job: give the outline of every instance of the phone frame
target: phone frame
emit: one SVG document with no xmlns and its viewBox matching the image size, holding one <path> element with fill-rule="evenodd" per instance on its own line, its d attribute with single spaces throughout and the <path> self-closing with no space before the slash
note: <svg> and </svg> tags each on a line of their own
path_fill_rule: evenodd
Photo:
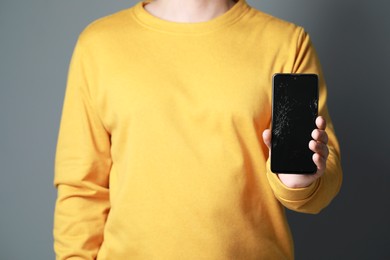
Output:
<svg viewBox="0 0 390 260">
<path fill-rule="evenodd" d="M 275 73 L 272 78 L 272 96 L 271 129 L 271 144 L 270 151 L 271 149 L 270 168 L 271 172 L 275 173 L 276 174 L 280 173 L 293 174 L 314 174 L 317 172 L 317 168 L 313 161 L 313 167 L 309 170 L 295 169 L 290 170 L 288 169 L 284 169 L 277 167 L 272 159 L 272 155 L 273 147 L 272 139 L 274 135 L 274 133 L 272 130 L 274 126 L 274 112 L 275 86 L 275 78 L 280 75 L 284 76 L 301 77 L 309 76 L 311 77 L 315 77 L 316 81 L 316 97 L 315 97 L 317 102 L 314 121 L 318 117 L 319 94 L 319 81 L 318 74 L 312 73 Z M 315 122 L 314 122 L 314 126 L 315 126 Z"/>
</svg>

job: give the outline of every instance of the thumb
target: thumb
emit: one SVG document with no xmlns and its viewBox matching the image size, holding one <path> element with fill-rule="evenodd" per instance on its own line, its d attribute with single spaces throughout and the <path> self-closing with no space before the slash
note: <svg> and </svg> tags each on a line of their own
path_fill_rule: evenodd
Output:
<svg viewBox="0 0 390 260">
<path fill-rule="evenodd" d="M 263 138 L 264 143 L 265 143 L 269 150 L 271 147 L 271 130 L 269 129 L 265 129 L 263 132 L 262 136 Z"/>
</svg>

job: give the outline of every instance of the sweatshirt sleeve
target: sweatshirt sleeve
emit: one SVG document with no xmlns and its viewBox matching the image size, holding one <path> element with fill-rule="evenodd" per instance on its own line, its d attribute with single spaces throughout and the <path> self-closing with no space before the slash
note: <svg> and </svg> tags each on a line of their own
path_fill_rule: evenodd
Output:
<svg viewBox="0 0 390 260">
<path fill-rule="evenodd" d="M 296 46 L 296 54 L 292 63 L 291 73 L 314 73 L 319 75 L 319 114 L 325 118 L 327 123 L 326 131 L 329 138 L 328 146 L 329 150 L 329 156 L 327 162 L 325 174 L 320 178 L 308 187 L 302 188 L 289 188 L 282 183 L 276 175 L 270 171 L 270 162 L 269 157 L 267 163 L 267 176 L 274 193 L 278 200 L 286 207 L 292 210 L 305 213 L 310 213 L 314 214 L 318 213 L 329 204 L 339 191 L 342 181 L 342 170 L 340 160 L 340 150 L 338 140 L 337 140 L 333 124 L 330 117 L 327 106 L 327 90 L 321 67 L 316 53 L 309 36 L 301 27 Z"/>
<path fill-rule="evenodd" d="M 88 75 L 90 60 L 85 58 L 85 49 L 79 39 L 74 50 L 70 64 L 60 124 L 55 157 L 55 169 L 54 185 L 57 189 L 57 197 L 54 215 L 54 248 L 57 260 L 68 259 L 95 259 L 103 238 L 103 231 L 107 215 L 110 207 L 109 200 L 108 178 L 111 165 L 110 146 L 110 135 L 105 129 L 96 111 L 91 93 L 91 79 Z"/>
</svg>

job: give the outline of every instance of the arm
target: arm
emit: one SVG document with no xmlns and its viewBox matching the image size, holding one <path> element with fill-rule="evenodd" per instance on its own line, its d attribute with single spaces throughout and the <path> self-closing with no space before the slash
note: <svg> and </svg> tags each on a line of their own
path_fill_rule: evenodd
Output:
<svg viewBox="0 0 390 260">
<path fill-rule="evenodd" d="M 342 180 L 342 171 L 340 161 L 340 150 L 332 122 L 327 109 L 327 90 L 317 55 L 311 43 L 309 36 L 301 29 L 298 40 L 296 53 L 292 66 L 291 73 L 314 73 L 319 75 L 319 117 L 316 121 L 318 129 L 313 131 L 312 136 L 315 141 L 311 141 L 308 145 L 314 153 L 313 160 L 317 166 L 317 173 L 313 175 L 275 174 L 270 171 L 270 158 L 267 162 L 267 176 L 274 193 L 278 200 L 286 207 L 292 210 L 308 213 L 317 213 L 329 204 L 339 191 Z M 268 128 L 263 134 L 264 142 L 270 147 L 270 132 Z"/>
<path fill-rule="evenodd" d="M 110 148 L 110 136 L 103 126 L 96 112 L 91 95 L 87 72 L 87 65 L 82 44 L 79 40 L 75 48 L 70 65 L 56 150 L 54 184 L 58 191 L 54 215 L 54 248 L 56 255 L 56 259 L 95 259 L 103 238 L 103 231 L 106 218 L 110 207 L 109 200 L 108 177 L 111 165 Z"/>
</svg>

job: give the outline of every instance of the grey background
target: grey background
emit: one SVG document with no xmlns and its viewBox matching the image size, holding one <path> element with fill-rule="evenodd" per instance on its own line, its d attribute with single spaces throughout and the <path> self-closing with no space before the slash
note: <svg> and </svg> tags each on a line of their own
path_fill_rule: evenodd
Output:
<svg viewBox="0 0 390 260">
<path fill-rule="evenodd" d="M 390 240 L 389 213 L 389 159 L 390 93 L 389 73 L 390 47 L 390 1 L 329 0 L 325 1 L 301 0 L 289 1 L 277 0 L 259 1 L 247 1 L 257 8 L 305 27 L 310 34 L 320 57 L 329 90 L 329 106 L 341 145 L 344 182 L 339 196 L 320 215 L 309 215 L 287 212 L 295 240 L 297 259 L 390 259 L 390 252 L 386 246 Z M 54 156 L 69 61 L 77 36 L 86 25 L 95 19 L 133 5 L 137 1 L 55 0 L 0 0 L 0 210 L 0 259 L 55 259 L 52 247 L 52 219 L 56 192 L 52 185 Z"/>
</svg>

